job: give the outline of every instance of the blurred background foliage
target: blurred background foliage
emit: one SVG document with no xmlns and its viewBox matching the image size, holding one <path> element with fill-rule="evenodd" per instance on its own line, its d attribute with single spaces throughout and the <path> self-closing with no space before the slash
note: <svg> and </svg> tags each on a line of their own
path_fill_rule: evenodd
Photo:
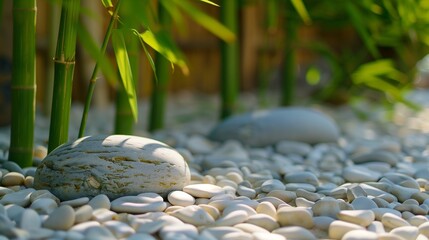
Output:
<svg viewBox="0 0 429 240">
<path fill-rule="evenodd" d="M 239 25 L 234 37 L 213 19 L 220 19 L 221 8 L 204 1 L 190 0 L 153 0 L 125 1 L 129 6 L 123 8 L 121 24 L 137 30 L 148 47 L 148 53 L 156 62 L 155 49 L 178 67 L 172 68 L 169 63 L 163 72 L 170 80 L 165 82 L 162 89 L 173 94 L 184 91 L 200 94 L 217 94 L 220 90 L 221 69 L 220 42 L 224 40 L 238 44 L 239 50 L 239 91 L 244 92 L 257 92 L 262 105 L 270 100 L 273 92 L 286 96 L 282 104 L 300 104 L 311 101 L 320 103 L 343 104 L 361 98 L 390 103 L 400 101 L 411 105 L 404 96 L 407 91 L 415 87 L 416 63 L 428 53 L 429 39 L 429 2 L 424 0 L 347 0 L 341 1 L 321 0 L 229 0 L 239 2 L 237 16 Z M 108 1 L 82 1 L 81 14 L 81 24 L 79 28 L 75 80 L 73 84 L 73 100 L 79 102 L 84 102 L 86 87 L 94 62 L 110 16 Z M 48 0 L 38 0 L 37 39 L 37 97 L 39 105 L 49 114 L 49 99 L 52 51 L 56 39 L 58 8 Z M 149 99 L 156 85 L 150 61 L 144 53 L 144 49 L 139 47 L 132 62 L 139 67 L 134 71 L 137 94 L 140 100 Z M 102 64 L 101 69 L 107 81 L 98 81 L 93 105 L 102 106 L 110 104 L 116 96 L 115 79 L 117 75 L 115 60 L 110 58 Z M 11 42 L 10 38 L 11 0 L 3 0 L 1 59 L 11 58 L 10 50 Z M 167 24 L 160 19 L 160 5 L 173 20 Z M 2 70 L 1 84 L 6 87 L 9 73 Z M 113 46 L 107 48 L 108 56 L 114 56 Z M 168 47 L 169 51 L 157 48 L 157 44 Z M 6 109 L 6 99 L 0 104 Z M 222 1 L 213 0 L 216 5 Z"/>
</svg>

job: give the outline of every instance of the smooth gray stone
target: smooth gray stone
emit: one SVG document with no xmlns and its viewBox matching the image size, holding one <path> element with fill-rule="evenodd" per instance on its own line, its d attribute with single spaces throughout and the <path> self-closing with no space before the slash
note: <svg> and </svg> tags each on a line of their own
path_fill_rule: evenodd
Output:
<svg viewBox="0 0 429 240">
<path fill-rule="evenodd" d="M 0 200 L 0 204 L 6 205 L 9 204 L 14 204 L 18 205 L 22 207 L 27 207 L 30 203 L 30 197 L 31 195 L 35 190 L 31 188 L 27 188 L 29 189 L 24 189 L 20 191 L 7 194 Z"/>
<path fill-rule="evenodd" d="M 269 110 L 263 110 L 230 117 L 216 126 L 208 136 L 215 141 L 225 141 L 230 139 L 234 139 L 239 141 L 246 145 L 256 147 L 261 147 L 275 144 L 283 140 L 288 140 L 302 142 L 312 144 L 324 142 L 336 142 L 339 137 L 339 129 L 335 122 L 325 114 L 310 108 L 294 107 L 288 108 L 281 108 Z"/>
<path fill-rule="evenodd" d="M 64 144 L 52 151 L 43 161 L 37 169 L 34 179 L 34 188 L 39 189 L 46 189 L 64 201 L 84 197 L 93 197 L 103 193 L 112 199 L 128 195 L 135 195 L 145 192 L 153 192 L 164 195 L 173 190 L 181 190 L 190 180 L 190 169 L 180 154 L 172 148 L 161 142 L 146 138 L 126 135 L 99 135 L 81 138 L 75 141 Z"/>
<path fill-rule="evenodd" d="M 18 172 L 22 174 L 24 174 L 24 170 L 16 163 L 12 161 L 7 161 L 2 164 L 2 168 L 6 169 L 11 172 Z"/>
<path fill-rule="evenodd" d="M 391 166 L 395 166 L 399 161 L 399 157 L 395 154 L 394 153 L 382 150 L 377 150 L 372 152 L 363 154 L 358 156 L 352 157 L 351 160 L 356 164 L 372 162 L 384 162 L 390 164 Z"/>
</svg>

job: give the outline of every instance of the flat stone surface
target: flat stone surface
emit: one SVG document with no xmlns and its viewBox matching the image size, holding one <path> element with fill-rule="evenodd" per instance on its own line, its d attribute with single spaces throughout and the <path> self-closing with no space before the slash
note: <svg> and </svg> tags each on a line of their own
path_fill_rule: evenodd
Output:
<svg viewBox="0 0 429 240">
<path fill-rule="evenodd" d="M 338 219 L 341 220 L 360 225 L 364 227 L 366 227 L 375 220 L 375 215 L 373 211 L 369 210 L 341 210 L 337 215 Z"/>
<path fill-rule="evenodd" d="M 120 212 L 139 214 L 140 213 L 153 212 L 162 211 L 168 206 L 163 200 L 161 196 L 155 193 L 143 193 L 136 196 L 126 196 L 118 198 L 111 202 L 111 208 L 113 211 Z"/>
<path fill-rule="evenodd" d="M 64 201 L 81 197 L 90 197 L 105 194 L 112 199 L 127 195 L 136 195 L 143 192 L 154 192 L 164 195 L 173 190 L 181 190 L 190 180 L 190 171 L 182 156 L 172 148 L 161 142 L 146 138 L 125 135 L 97 136 L 85 137 L 58 147 L 47 156 L 37 168 L 33 186 L 37 189 L 47 189 Z"/>
<path fill-rule="evenodd" d="M 211 184 L 190 184 L 192 185 L 188 185 L 183 188 L 183 191 L 195 197 L 208 198 L 210 198 L 216 195 L 220 195 L 226 191 L 222 188 L 218 186 Z"/>
<path fill-rule="evenodd" d="M 183 222 L 191 224 L 195 226 L 210 225 L 214 223 L 215 221 L 213 217 L 202 208 L 201 207 L 192 205 L 193 206 L 188 206 L 178 210 L 172 212 L 171 215 L 183 221 Z"/>
<path fill-rule="evenodd" d="M 337 142 L 339 135 L 339 129 L 333 120 L 321 112 L 309 108 L 289 107 L 263 111 L 259 111 L 231 117 L 222 122 L 214 128 L 210 134 L 210 138 L 217 141 L 225 141 L 231 139 L 238 140 L 246 145 L 257 147 L 272 145 L 282 140 L 290 140 L 313 144 L 323 142 Z"/>
</svg>

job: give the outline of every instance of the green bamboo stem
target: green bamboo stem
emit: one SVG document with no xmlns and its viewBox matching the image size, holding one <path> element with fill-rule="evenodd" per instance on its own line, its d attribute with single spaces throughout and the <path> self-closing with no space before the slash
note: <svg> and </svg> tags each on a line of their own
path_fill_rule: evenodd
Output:
<svg viewBox="0 0 429 240">
<path fill-rule="evenodd" d="M 71 103 L 72 85 L 75 63 L 75 55 L 77 31 L 80 7 L 80 0 L 63 0 L 62 5 L 60 24 L 58 35 L 57 46 L 54 62 L 54 85 L 51 117 L 49 138 L 48 151 L 50 152 L 60 145 L 68 141 L 68 136 L 70 112 Z"/>
<path fill-rule="evenodd" d="M 122 85 L 123 84 L 118 84 L 116 100 L 115 130 L 113 131 L 117 134 L 126 134 L 131 135 L 133 134 L 134 122 L 133 114 L 129 102 L 127 93 Z M 135 34 L 130 31 L 126 37 L 126 41 L 128 54 L 132 72 L 134 83 L 135 86 L 139 77 L 139 45 L 139 41 Z"/>
<path fill-rule="evenodd" d="M 48 24 L 49 28 L 48 29 L 48 53 L 50 57 L 55 55 L 55 46 L 58 34 L 58 30 L 56 25 L 60 19 L 60 5 L 56 3 L 48 4 L 48 10 L 49 14 L 48 19 L 49 23 Z M 54 75 L 55 72 L 54 67 L 54 63 L 51 58 L 46 58 L 47 71 L 47 75 L 45 83 L 46 83 L 45 90 L 43 98 L 42 111 L 45 116 L 50 117 L 52 109 L 52 99 L 53 95 Z"/>
<path fill-rule="evenodd" d="M 149 122 L 149 131 L 153 132 L 154 131 L 164 128 L 164 119 L 165 115 L 166 101 L 168 93 L 168 86 L 170 75 L 170 70 L 171 66 L 170 62 L 161 55 L 162 54 L 157 53 L 155 57 L 155 61 L 157 81 L 154 76 L 153 81 L 153 89 L 151 95 L 151 100 Z M 160 22 L 166 29 L 170 30 L 171 26 L 171 20 L 162 5 L 159 5 L 159 9 L 158 14 Z"/>
<path fill-rule="evenodd" d="M 84 109 L 82 117 L 78 136 L 79 138 L 84 136 L 85 127 L 86 127 L 87 118 L 89 110 L 91 104 L 91 100 L 94 92 L 97 76 L 99 69 L 99 60 L 98 60 L 94 68 L 89 84 L 85 102 Z M 121 4 L 121 0 L 118 0 L 113 13 L 110 19 L 110 21 L 104 38 L 103 41 L 100 52 L 102 57 L 104 56 L 114 25 L 114 24 L 118 18 L 118 12 Z"/>
<path fill-rule="evenodd" d="M 223 119 L 233 114 L 236 107 L 236 101 L 239 89 L 239 80 L 240 76 L 239 71 L 239 50 L 237 41 L 229 43 L 223 42 L 221 44 L 221 118 Z M 221 16 L 221 20 L 224 25 L 237 35 L 238 33 L 238 0 L 222 0 L 220 4 Z"/>
<path fill-rule="evenodd" d="M 292 104 L 294 99 L 295 94 L 296 72 L 296 64 L 294 44 L 296 40 L 297 30 L 297 23 L 287 15 L 291 10 L 286 8 L 286 16 L 284 25 L 285 41 L 284 55 L 283 70 L 283 76 L 281 90 L 281 106 L 288 106 Z M 291 8 L 288 5 L 287 8 Z"/>
<path fill-rule="evenodd" d="M 9 160 L 17 163 L 22 167 L 28 167 L 32 165 L 34 135 L 35 113 L 36 82 L 35 75 L 36 53 L 36 0 L 15 0 L 13 3 L 13 56 L 12 79 L 12 98 L 11 133 L 11 140 L 9 152 Z"/>
</svg>

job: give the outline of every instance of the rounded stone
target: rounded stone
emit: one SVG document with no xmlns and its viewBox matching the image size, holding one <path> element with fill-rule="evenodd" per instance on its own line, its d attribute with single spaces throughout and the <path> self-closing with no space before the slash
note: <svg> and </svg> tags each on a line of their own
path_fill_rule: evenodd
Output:
<svg viewBox="0 0 429 240">
<path fill-rule="evenodd" d="M 93 209 L 97 209 L 101 208 L 110 209 L 111 205 L 111 203 L 108 197 L 104 194 L 100 194 L 91 199 L 88 203 L 88 205 L 92 207 Z"/>
<path fill-rule="evenodd" d="M 331 223 L 329 227 L 329 237 L 333 239 L 342 239 L 343 236 L 347 233 L 354 230 L 365 230 L 365 228 L 359 225 L 343 221 L 337 220 Z"/>
<path fill-rule="evenodd" d="M 165 210 L 167 206 L 163 199 L 160 195 L 153 193 L 143 193 L 136 196 L 126 196 L 115 199 L 111 204 L 111 209 L 116 212 L 134 213 L 134 214 L 150 212 L 161 211 Z"/>
<path fill-rule="evenodd" d="M 195 203 L 195 198 L 193 197 L 189 194 L 185 192 L 181 191 L 173 191 L 168 194 L 168 201 L 173 205 L 178 206 L 182 206 L 184 207 L 189 206 Z"/>
<path fill-rule="evenodd" d="M 364 227 L 366 227 L 370 224 L 375 220 L 375 215 L 373 211 L 369 210 L 341 210 L 337 215 L 339 220 L 341 220 L 360 225 Z"/>
<path fill-rule="evenodd" d="M 237 140 L 248 146 L 261 147 L 275 144 L 283 140 L 288 140 L 302 142 L 311 144 L 323 142 L 336 142 L 339 137 L 339 129 L 335 122 L 325 114 L 310 108 L 294 107 L 282 108 L 267 110 L 257 111 L 231 117 L 222 122 L 213 129 L 208 137 L 217 141 L 225 141 L 231 139 Z"/>
<path fill-rule="evenodd" d="M 25 178 L 25 177 L 22 173 L 16 172 L 9 172 L 4 175 L 1 180 L 1 185 L 6 187 L 9 186 L 21 185 L 24 184 Z"/>
<path fill-rule="evenodd" d="M 143 192 L 153 192 L 164 195 L 173 190 L 180 190 L 190 182 L 190 170 L 183 158 L 177 151 L 161 142 L 146 138 L 126 135 L 100 135 L 81 138 L 75 141 L 62 145 L 51 152 L 42 162 L 37 169 L 34 181 L 34 189 L 48 189 L 62 200 L 67 200 L 82 197 L 90 197 L 104 194 L 113 199 L 127 195 L 136 195 Z"/>
<path fill-rule="evenodd" d="M 299 226 L 287 226 L 289 227 L 285 227 L 279 228 L 273 231 L 272 233 L 281 235 L 287 239 L 308 240 L 316 240 L 316 238 L 311 231 Z"/>
<path fill-rule="evenodd" d="M 211 184 L 190 184 L 192 185 L 188 185 L 183 188 L 183 191 L 195 197 L 206 198 L 210 198 L 214 196 L 222 194 L 225 192 L 224 189 L 218 186 Z"/>
<path fill-rule="evenodd" d="M 67 205 L 62 205 L 53 211 L 43 223 L 43 227 L 55 230 L 67 230 L 72 227 L 75 221 L 75 212 L 73 208 L 71 206 Z"/>
<path fill-rule="evenodd" d="M 311 211 L 307 210 L 306 208 L 298 207 L 281 207 L 277 212 L 277 219 L 281 226 L 300 226 L 308 229 L 312 228 L 314 224 Z"/>
<path fill-rule="evenodd" d="M 212 216 L 199 206 L 191 205 L 177 210 L 172 212 L 171 215 L 183 221 L 183 222 L 191 224 L 195 226 L 209 225 L 214 223 L 215 221 Z"/>
<path fill-rule="evenodd" d="M 362 230 L 354 230 L 347 232 L 342 238 L 342 240 L 377 240 L 378 238 L 377 234 L 373 232 Z"/>
</svg>

